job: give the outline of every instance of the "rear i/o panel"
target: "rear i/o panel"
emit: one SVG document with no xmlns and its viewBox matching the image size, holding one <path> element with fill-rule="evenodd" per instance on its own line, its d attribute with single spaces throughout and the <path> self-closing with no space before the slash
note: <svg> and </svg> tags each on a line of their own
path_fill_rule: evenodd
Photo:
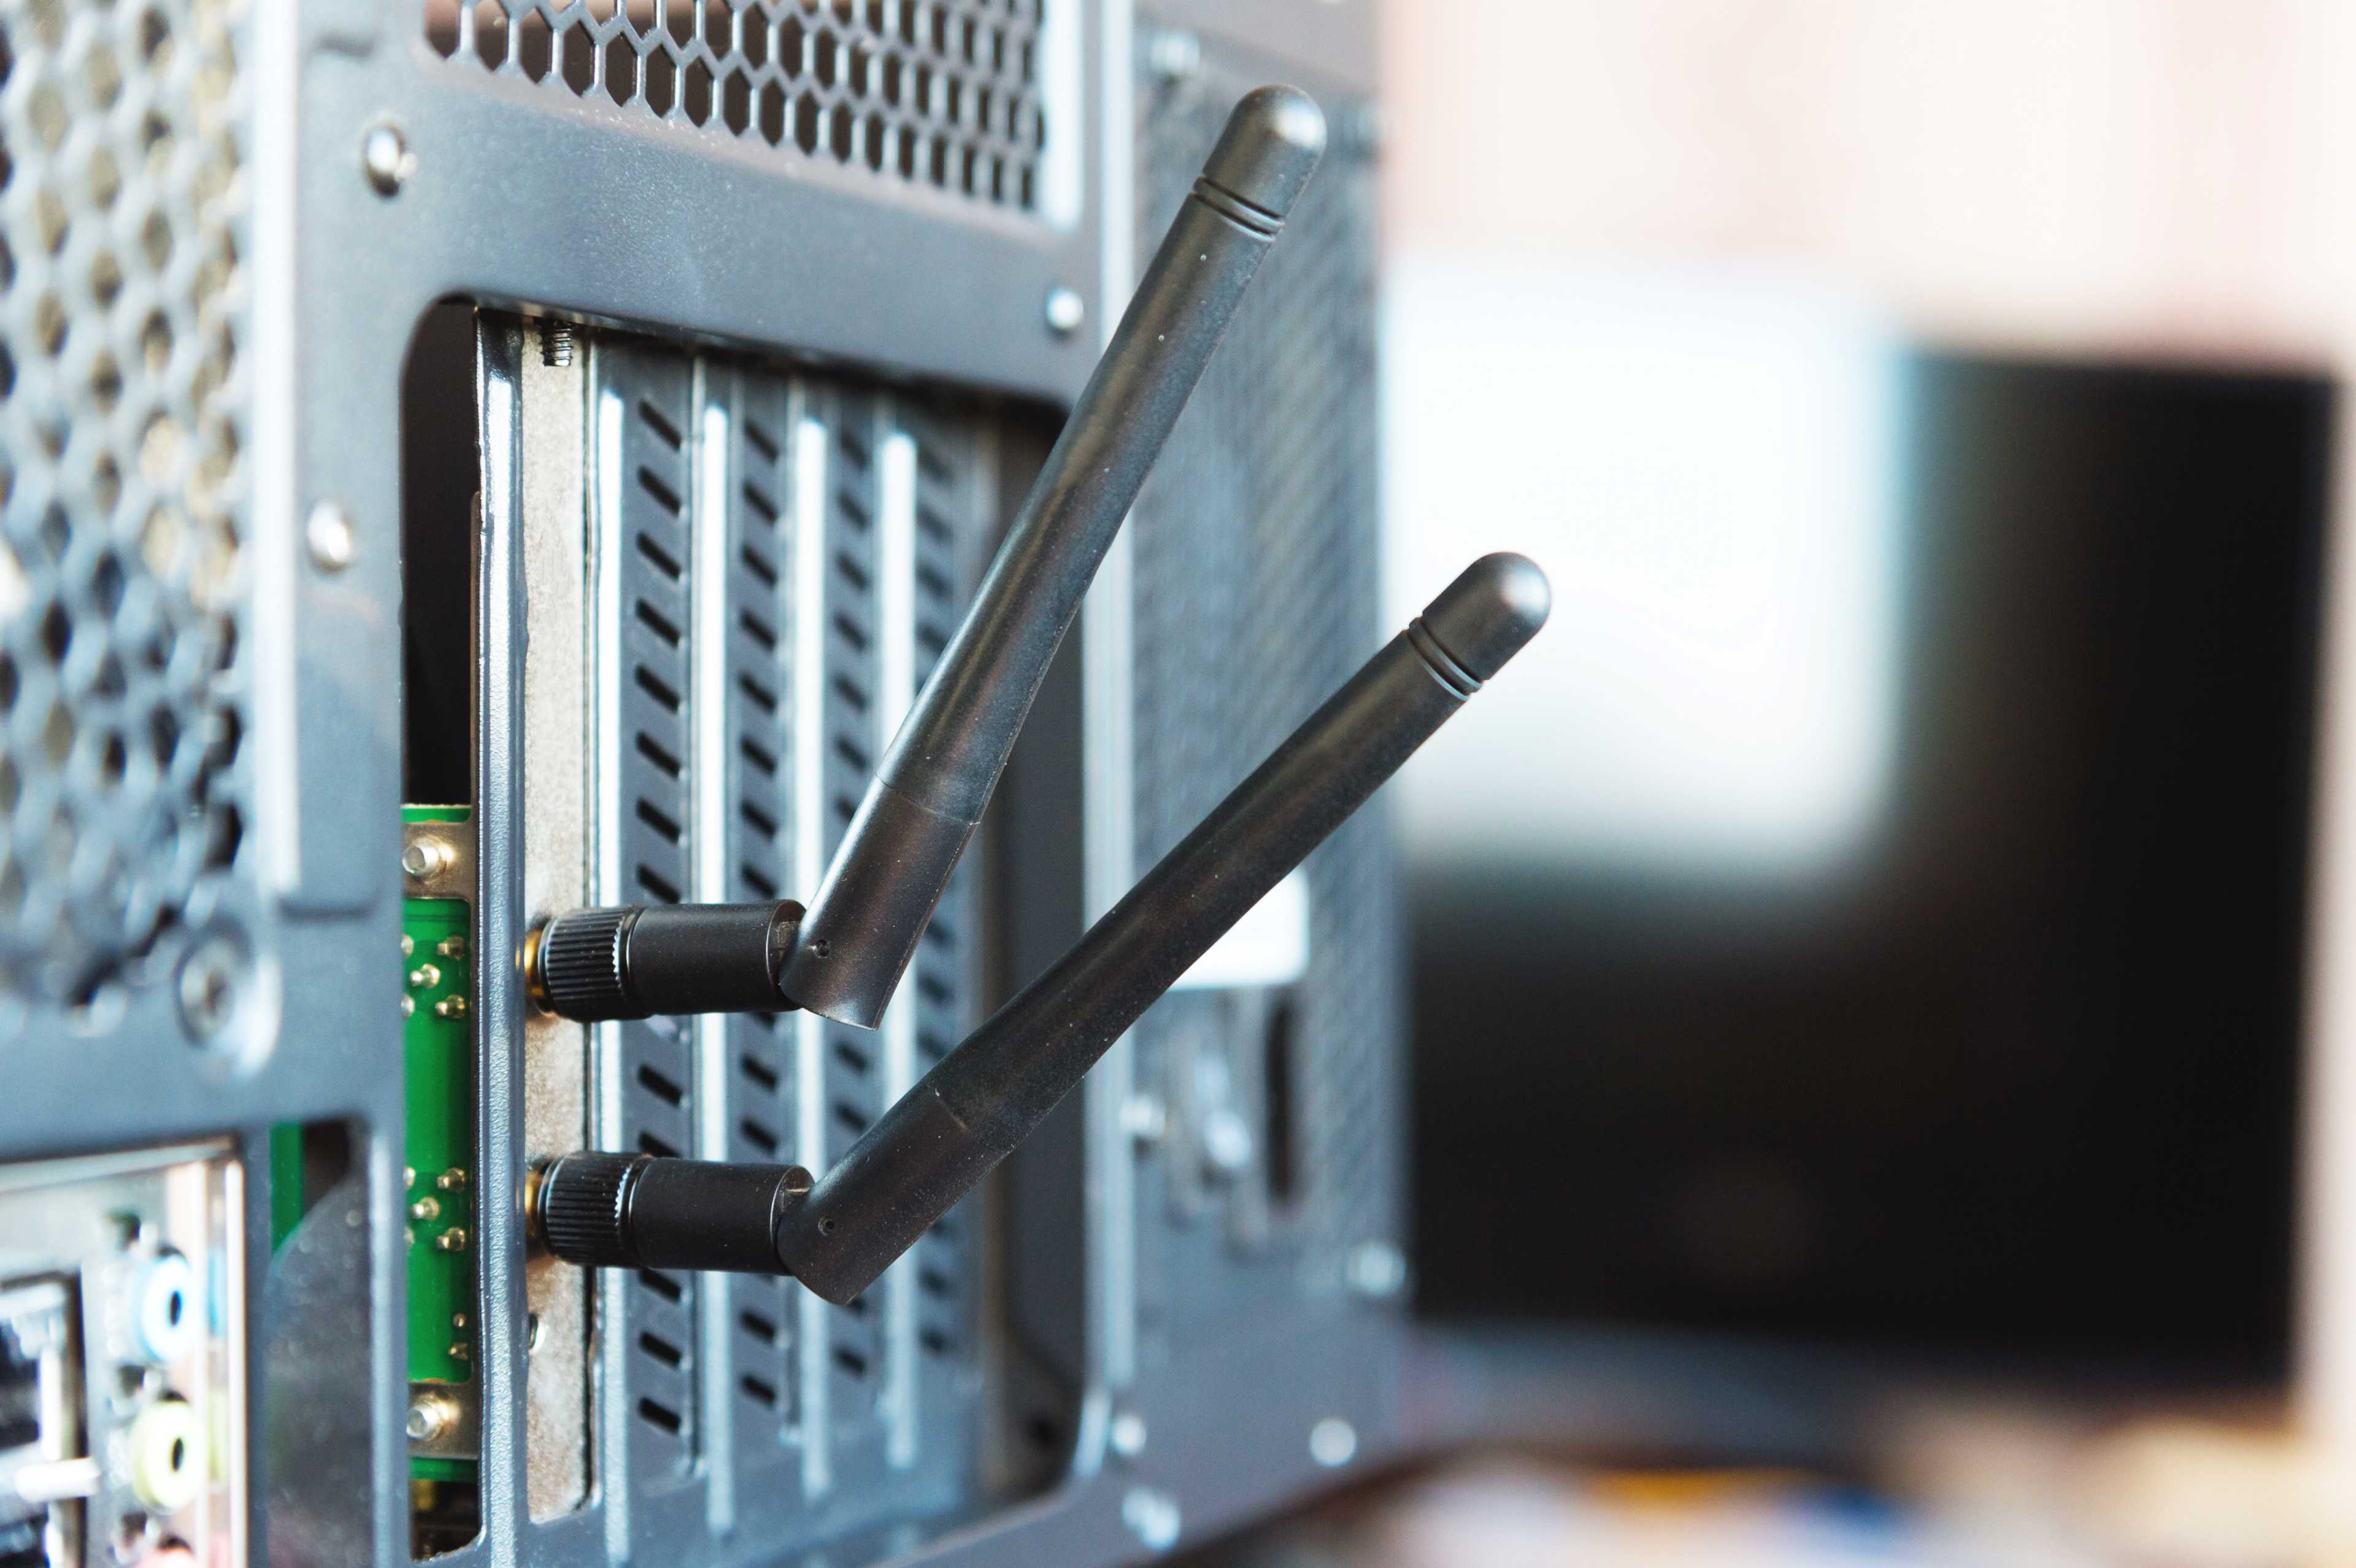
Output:
<svg viewBox="0 0 2356 1568">
<path fill-rule="evenodd" d="M 223 1148 L 204 1147 L 48 1160 L 0 1168 L 0 1566 L 51 1568 L 105 1563 L 132 1568 L 237 1568 L 245 1562 L 243 1457 L 238 1439 L 244 1428 L 241 1168 Z"/>
</svg>

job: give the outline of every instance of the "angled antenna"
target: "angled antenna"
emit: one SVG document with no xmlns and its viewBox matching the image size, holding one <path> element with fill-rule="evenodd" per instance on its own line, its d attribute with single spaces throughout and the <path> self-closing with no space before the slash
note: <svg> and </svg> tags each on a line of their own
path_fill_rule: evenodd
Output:
<svg viewBox="0 0 2356 1568">
<path fill-rule="evenodd" d="M 894 737 L 809 904 L 635 906 L 566 913 L 532 935 L 524 958 L 532 998 L 546 1010 L 588 1021 L 667 1013 L 805 1008 L 859 1027 L 873 1028 L 894 992 L 984 811 L 1045 675 L 1103 559 L 1290 210 L 1321 159 L 1326 127 L 1315 102 L 1296 89 L 1269 85 L 1241 99 L 1161 245 L 992 562 L 973 604 Z"/>
<path fill-rule="evenodd" d="M 973 605 L 892 742 L 801 923 L 777 984 L 793 1004 L 858 1027 L 874 1027 L 895 989 L 991 797 L 1043 679 L 1108 549 L 1324 146 L 1325 123 L 1313 101 L 1291 87 L 1261 87 L 1240 101 L 1169 230 L 991 565 Z"/>
<path fill-rule="evenodd" d="M 585 1266 L 692 1268 L 790 1274 L 827 1301 L 850 1302 L 967 1194 L 1052 1111 L 1121 1034 L 1222 935 L 1367 798 L 1542 627 L 1551 604 L 1545 576 L 1526 559 L 1501 553 L 1476 561 L 1342 688 L 1055 964 L 927 1072 L 816 1183 L 806 1168 L 587 1151 L 565 1155 L 538 1174 L 528 1201 L 534 1233 L 554 1255 Z"/>
</svg>

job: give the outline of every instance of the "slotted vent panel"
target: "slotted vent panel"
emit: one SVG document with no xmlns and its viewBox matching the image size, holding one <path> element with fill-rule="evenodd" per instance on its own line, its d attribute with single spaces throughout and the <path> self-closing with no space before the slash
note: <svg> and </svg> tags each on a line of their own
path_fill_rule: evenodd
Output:
<svg viewBox="0 0 2356 1568">
<path fill-rule="evenodd" d="M 1022 211 L 1033 208 L 1045 125 L 1038 77 L 1042 0 L 604 0 L 554 5 L 543 0 L 427 0 L 424 28 L 432 48 L 455 63 L 539 84 L 625 114 L 659 119 L 684 132 L 869 171 L 873 175 Z"/>
<path fill-rule="evenodd" d="M 796 421 L 791 396 L 780 381 L 749 375 L 741 379 L 733 424 L 732 493 L 725 498 L 727 598 L 721 616 L 725 639 L 723 756 L 717 761 L 726 773 L 727 899 L 775 901 L 797 891 L 791 868 L 792 659 L 791 533 L 787 510 L 792 495 L 789 449 Z M 789 1025 L 779 1015 L 733 1016 L 725 1024 L 735 1076 L 731 1142 L 733 1157 L 775 1162 L 786 1157 L 792 1122 Z"/>
<path fill-rule="evenodd" d="M 736 377 L 731 456 L 723 478 L 728 520 L 724 758 L 729 782 L 725 821 L 731 900 L 770 901 L 809 892 L 793 863 L 794 610 L 793 603 L 795 436 L 800 417 L 798 396 L 783 378 L 748 370 Z M 792 1289 L 786 1281 L 746 1275 L 731 1281 L 732 1352 L 739 1464 L 755 1468 L 787 1459 L 786 1438 L 797 1415 Z M 796 1027 L 790 1017 L 769 1013 L 725 1019 L 729 1158 L 770 1163 L 792 1159 L 796 1120 Z"/>
<path fill-rule="evenodd" d="M 619 412 L 620 440 L 612 485 L 619 512 L 605 524 L 617 531 L 607 558 L 616 574 L 619 782 L 616 833 L 624 901 L 653 904 L 680 902 L 691 890 L 693 778 L 698 758 L 691 709 L 694 472 L 691 360 L 673 351 L 618 339 L 600 348 L 601 395 Z M 633 1448 L 641 1472 L 683 1471 L 692 1461 L 696 1282 L 691 1275 L 643 1271 L 631 1276 L 626 1289 Z M 623 1145 L 631 1150 L 667 1157 L 696 1154 L 694 1050 L 688 1019 L 657 1018 L 619 1023 Z"/>
<path fill-rule="evenodd" d="M 919 686 L 931 674 L 964 613 L 980 549 L 973 519 L 987 514 L 971 431 L 911 407 L 902 416 L 916 450 L 914 544 L 914 667 Z M 970 976 L 974 973 L 975 870 L 970 856 L 961 864 L 921 941 L 899 1004 L 916 1008 L 915 1073 L 921 1077 L 952 1050 L 972 1023 Z M 917 1346 L 928 1357 L 950 1359 L 964 1353 L 971 1310 L 966 1259 L 975 1202 L 969 1200 L 937 1223 L 915 1250 L 917 1273 Z"/>
<path fill-rule="evenodd" d="M 16 994 L 85 1002 L 163 967 L 140 962 L 169 931 L 242 903 L 248 792 L 241 592 L 245 582 L 245 241 L 241 58 L 231 5 L 199 0 L 105 5 L 47 1 L 0 5 L 0 976 Z"/>
<path fill-rule="evenodd" d="M 827 853 L 834 854 L 882 754 L 878 733 L 882 659 L 879 581 L 881 399 L 873 394 L 838 387 L 830 396 L 823 595 L 827 613 L 824 780 Z M 885 1105 L 880 1035 L 828 1020 L 823 1026 L 824 1165 L 834 1165 L 877 1118 Z M 838 1445 L 863 1427 L 875 1411 L 882 1380 L 881 1293 L 873 1293 L 830 1313 L 830 1410 Z"/>
<path fill-rule="evenodd" d="M 897 719 L 961 615 L 993 526 L 986 427 L 969 411 L 912 402 L 863 383 L 602 333 L 594 336 L 600 623 L 613 629 L 598 654 L 615 775 L 601 786 L 601 864 L 624 901 L 807 899 L 841 840 Z M 819 1517 L 830 1533 L 951 1507 L 974 1474 L 976 1297 L 968 1212 L 962 1209 L 921 1242 L 905 1269 L 848 1307 L 829 1307 L 789 1280 L 643 1272 L 625 1277 L 616 1344 L 624 1379 L 605 1417 L 624 1428 L 626 1473 L 610 1478 L 649 1500 L 632 1528 L 665 1542 L 691 1489 L 727 1478 L 738 1538 L 785 1541 Z M 882 1114 L 898 1072 L 927 1069 L 973 1022 L 980 919 L 971 873 L 959 873 L 904 987 L 916 1039 L 841 1026 L 806 1013 L 624 1023 L 600 1035 L 616 1053 L 602 1080 L 619 1096 L 618 1143 L 628 1149 L 827 1167 Z M 912 688 L 889 695 L 880 686 L 887 667 Z M 914 453 L 914 517 L 900 466 Z"/>
<path fill-rule="evenodd" d="M 882 755 L 878 720 L 882 695 L 878 576 L 880 400 L 872 394 L 841 389 L 830 400 L 824 591 L 827 672 L 824 777 L 827 853 L 833 855 Z M 826 1164 L 832 1165 L 871 1126 L 882 1110 L 882 1067 L 876 1033 L 830 1022 L 826 1029 Z"/>
</svg>

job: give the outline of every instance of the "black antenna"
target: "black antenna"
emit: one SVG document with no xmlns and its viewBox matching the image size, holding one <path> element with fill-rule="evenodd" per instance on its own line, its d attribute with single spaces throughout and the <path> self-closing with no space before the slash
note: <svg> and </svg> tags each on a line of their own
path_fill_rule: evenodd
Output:
<svg viewBox="0 0 2356 1568">
<path fill-rule="evenodd" d="M 648 906 L 574 912 L 549 923 L 526 952 L 528 987 L 542 1008 L 584 1021 L 673 1012 L 766 1011 L 797 1006 L 863 1028 L 874 1027 L 894 993 L 991 795 L 1038 688 L 1103 559 L 1290 209 L 1321 160 L 1326 127 L 1316 103 L 1294 88 L 1269 85 L 1242 98 L 1172 225 L 992 563 L 973 604 L 892 742 L 806 912 L 798 904 Z"/>
<path fill-rule="evenodd" d="M 997 555 L 972 607 L 891 744 L 803 921 L 778 985 L 796 1005 L 857 1026 L 873 1028 L 895 988 L 991 795 L 1043 679 L 1107 551 L 1325 144 L 1325 123 L 1313 101 L 1291 87 L 1263 87 L 1242 99 L 1168 232 Z"/>
<path fill-rule="evenodd" d="M 1545 624 L 1551 600 L 1543 573 L 1522 557 L 1500 553 L 1478 560 L 1365 665 L 1062 957 L 927 1073 L 814 1186 L 806 1169 L 589 1152 L 563 1156 L 539 1176 L 530 1202 L 535 1232 L 555 1255 L 590 1266 L 662 1266 L 792 1274 L 821 1297 L 840 1304 L 854 1298 L 1024 1138 L 1131 1025 L 1208 948 L 1380 785 Z"/>
</svg>

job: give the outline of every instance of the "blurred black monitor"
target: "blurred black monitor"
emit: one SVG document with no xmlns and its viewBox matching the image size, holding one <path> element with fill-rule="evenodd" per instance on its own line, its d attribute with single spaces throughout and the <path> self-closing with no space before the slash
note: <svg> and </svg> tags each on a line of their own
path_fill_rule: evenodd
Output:
<svg viewBox="0 0 2356 1568">
<path fill-rule="evenodd" d="M 1804 875 L 1719 874 L 1706 862 L 1637 869 L 1534 853 L 1518 865 L 1424 857 L 1414 865 L 1416 1244 L 1419 1309 L 1430 1316 L 1710 1329 L 1939 1351 L 2126 1361 L 2269 1377 L 2287 1355 L 2293 1266 L 2297 1104 L 2320 569 L 2333 390 L 2306 376 L 2010 360 L 1917 351 L 1902 362 L 1892 747 L 1884 810 L 1851 853 Z"/>
</svg>

